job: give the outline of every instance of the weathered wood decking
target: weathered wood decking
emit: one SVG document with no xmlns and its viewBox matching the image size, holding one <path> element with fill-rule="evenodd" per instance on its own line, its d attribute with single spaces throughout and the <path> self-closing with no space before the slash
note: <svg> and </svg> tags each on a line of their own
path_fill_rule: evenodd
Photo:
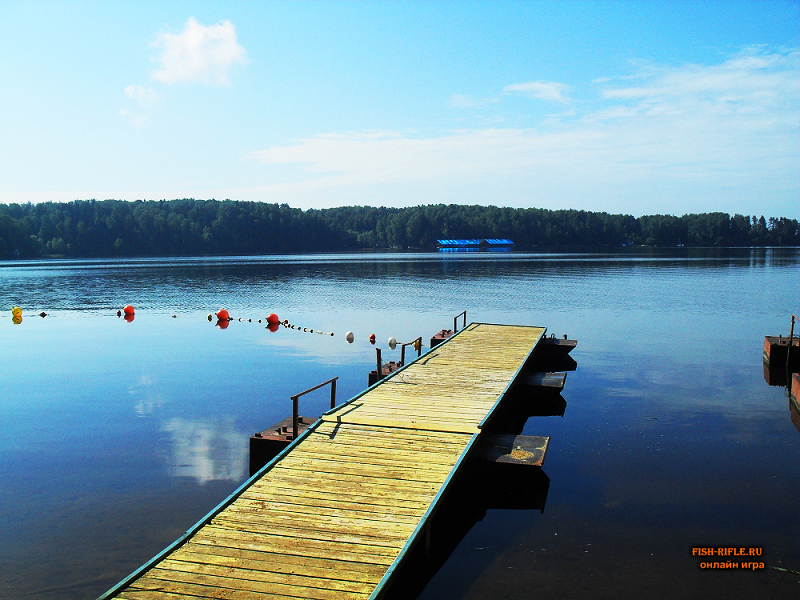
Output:
<svg viewBox="0 0 800 600">
<path fill-rule="evenodd" d="M 544 333 L 544 328 L 481 324 L 470 325 L 420 358 L 342 406 L 332 410 L 193 529 L 188 534 L 102 597 L 155 600 L 190 597 L 239 599 L 259 597 L 330 600 L 378 598 L 408 549 L 421 533 L 452 477 L 472 448 L 483 425 Z"/>
</svg>

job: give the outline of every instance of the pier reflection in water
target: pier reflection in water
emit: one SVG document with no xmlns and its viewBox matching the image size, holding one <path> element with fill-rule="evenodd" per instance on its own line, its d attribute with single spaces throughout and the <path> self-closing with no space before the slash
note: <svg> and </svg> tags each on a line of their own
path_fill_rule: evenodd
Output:
<svg viewBox="0 0 800 600">
<path fill-rule="evenodd" d="M 427 546 L 424 535 L 407 556 L 386 596 L 386 600 L 404 600 L 417 597 L 446 562 L 475 525 L 483 520 L 489 510 L 535 511 L 544 513 L 550 480 L 541 468 L 483 462 L 478 459 L 471 462 L 453 482 L 451 488 L 433 518 L 430 528 L 430 537 Z M 459 565 L 463 575 L 456 584 L 464 590 L 468 590 L 474 580 L 498 555 L 502 547 L 493 547 L 477 554 L 477 560 L 468 565 Z"/>
</svg>

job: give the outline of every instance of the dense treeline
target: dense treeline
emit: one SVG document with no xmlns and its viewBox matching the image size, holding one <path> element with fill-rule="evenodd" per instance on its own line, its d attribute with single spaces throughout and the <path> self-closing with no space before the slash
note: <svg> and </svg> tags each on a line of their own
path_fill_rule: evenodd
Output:
<svg viewBox="0 0 800 600">
<path fill-rule="evenodd" d="M 711 213 L 680 216 L 658 215 L 638 217 L 586 211 L 500 208 L 491 206 L 431 205 L 402 208 L 346 207 L 305 211 L 284 205 L 250 202 L 183 199 L 168 201 L 82 201 L 55 203 L 0 205 L 0 258 L 54 256 L 83 257 L 207 255 L 237 255 L 375 248 L 432 248 L 438 238 L 511 238 L 519 249 L 536 247 L 649 245 L 672 246 L 781 246 L 800 245 L 800 226 L 797 220 Z"/>
</svg>

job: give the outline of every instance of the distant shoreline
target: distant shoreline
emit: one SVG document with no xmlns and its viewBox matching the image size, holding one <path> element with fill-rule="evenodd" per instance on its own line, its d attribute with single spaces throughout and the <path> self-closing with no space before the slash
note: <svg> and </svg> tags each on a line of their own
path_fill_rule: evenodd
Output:
<svg viewBox="0 0 800 600">
<path fill-rule="evenodd" d="M 800 222 L 784 217 L 731 215 L 719 212 L 678 216 L 666 215 L 634 216 L 587 211 L 466 205 L 430 205 L 396 208 L 355 206 L 306 211 L 285 205 L 255 202 L 182 199 L 167 201 L 139 201 L 95 200 L 0 205 L 0 259 L 27 258 L 87 258 L 201 256 L 251 256 L 299 253 L 370 251 L 434 251 L 437 239 L 502 238 L 513 240 L 515 251 L 582 251 L 637 247 L 685 248 L 800 247 Z"/>
</svg>

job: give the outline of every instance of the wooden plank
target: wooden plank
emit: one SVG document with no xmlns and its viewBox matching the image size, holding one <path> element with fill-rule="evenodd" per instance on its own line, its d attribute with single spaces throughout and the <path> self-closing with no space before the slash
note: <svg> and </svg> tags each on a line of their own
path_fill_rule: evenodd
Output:
<svg viewBox="0 0 800 600">
<path fill-rule="evenodd" d="M 183 560 L 192 560 L 195 556 L 197 561 L 209 564 L 229 565 L 245 562 L 255 569 L 268 571 L 315 575 L 320 573 L 332 574 L 350 580 L 370 581 L 381 576 L 385 570 L 385 566 L 360 562 L 351 562 L 340 559 L 324 559 L 280 553 L 238 549 L 221 546 L 209 546 L 202 544 L 191 544 L 183 547 L 178 551 Z"/>
<path fill-rule="evenodd" d="M 335 590 L 325 590 L 296 585 L 292 586 L 276 583 L 262 583 L 233 578 L 174 571 L 157 567 L 148 572 L 140 581 L 137 587 L 149 586 L 151 590 L 155 587 L 168 591 L 180 593 L 184 589 L 197 594 L 199 585 L 214 590 L 206 597 L 229 598 L 251 598 L 255 595 L 279 595 L 304 598 L 311 600 L 339 600 L 343 598 L 367 598 L 369 594 L 356 592 L 350 592 Z"/>
<path fill-rule="evenodd" d="M 251 582 L 288 585 L 292 586 L 364 593 L 371 593 L 371 587 L 370 583 L 318 577 L 300 576 L 292 574 L 253 570 L 242 567 L 212 565 L 169 558 L 159 563 L 159 568 L 168 571 L 174 571 L 182 573 L 222 577 L 241 580 L 248 583 L 239 584 L 244 586 Z"/>
<path fill-rule="evenodd" d="M 291 469 L 297 471 L 310 471 L 318 473 L 335 473 L 366 477 L 376 479 L 414 481 L 432 483 L 444 481 L 444 477 L 439 474 L 446 473 L 444 469 L 431 469 L 423 471 L 419 469 L 384 468 L 349 462 L 316 459 L 312 460 L 305 459 L 298 455 L 290 456 L 281 461 L 281 466 L 285 469 Z"/>
<path fill-rule="evenodd" d="M 365 449 L 365 446 L 371 446 L 369 440 L 374 438 L 367 436 L 338 438 L 332 441 L 323 436 L 316 436 L 312 434 L 305 443 L 304 450 L 327 454 L 335 453 L 339 456 L 347 456 L 360 458 L 364 456 L 387 457 L 401 456 L 411 458 L 420 461 L 424 460 L 431 461 L 435 459 L 452 461 L 463 451 L 464 445 L 443 445 L 433 446 L 432 442 L 422 442 L 392 443 L 387 441 L 387 445 L 379 448 Z"/>
<path fill-rule="evenodd" d="M 400 548 L 414 528 L 410 528 L 401 534 L 384 531 L 374 528 L 369 530 L 351 529 L 317 524 L 309 521 L 285 523 L 274 523 L 264 524 L 238 518 L 235 514 L 226 511 L 225 515 L 215 518 L 212 523 L 242 532 L 278 535 L 284 537 L 323 541 L 331 541 L 353 543 L 369 546 L 381 546 L 389 548 Z"/>
<path fill-rule="evenodd" d="M 339 416 L 335 415 L 326 415 L 322 417 L 323 422 L 340 423 L 346 423 L 352 425 L 369 425 L 374 426 L 407 429 L 413 429 L 419 431 L 437 431 L 453 433 L 466 433 L 470 434 L 479 433 L 480 429 L 473 425 L 465 425 L 455 422 L 440 423 L 434 422 L 428 423 L 422 420 L 400 420 L 368 418 L 360 418 L 356 415 L 349 414 L 345 416 Z"/>
<path fill-rule="evenodd" d="M 379 437 L 387 441 L 406 442 L 412 443 L 431 442 L 443 445 L 450 445 L 463 449 L 469 441 L 471 434 L 441 432 L 432 432 L 398 428 L 387 428 L 362 424 L 356 424 L 329 422 L 321 422 L 314 434 L 328 435 L 332 441 L 340 439 L 358 439 L 366 436 Z"/>
<path fill-rule="evenodd" d="M 114 597 L 124 600 L 182 600 L 180 599 L 199 597 L 207 598 L 210 596 L 200 596 L 183 593 L 169 593 L 162 590 L 132 589 L 129 588 L 124 590 Z M 292 598 L 284 596 L 275 596 L 275 598 L 285 598 L 288 600 L 293 600 Z"/>
<path fill-rule="evenodd" d="M 388 490 L 407 489 L 407 485 L 404 480 L 388 479 L 360 474 L 331 472 L 324 473 L 311 469 L 285 468 L 279 463 L 273 469 L 275 478 L 264 482 L 261 487 L 266 487 L 268 482 L 272 484 L 295 479 L 306 481 L 316 478 L 317 482 L 321 489 L 337 489 L 342 485 L 375 487 Z M 436 482 L 416 481 L 414 485 L 420 492 L 432 492 L 434 496 L 438 490 Z"/>
<path fill-rule="evenodd" d="M 313 511 L 319 508 L 326 509 L 333 509 L 356 512 L 373 513 L 380 515 L 406 515 L 417 518 L 426 510 L 428 506 L 419 506 L 411 508 L 395 506 L 390 504 L 379 504 L 344 502 L 327 498 L 319 498 L 295 496 L 284 496 L 277 498 L 248 499 L 240 498 L 232 505 L 230 509 L 262 519 L 265 515 L 263 511 L 270 510 L 274 507 L 283 507 L 287 505 L 300 506 L 311 509 Z"/>
<path fill-rule="evenodd" d="M 375 485 L 366 490 L 359 487 L 346 485 L 347 480 L 336 483 L 327 480 L 321 475 L 300 475 L 293 477 L 282 476 L 280 482 L 274 482 L 269 486 L 251 486 L 241 497 L 252 497 L 258 500 L 261 496 L 270 497 L 274 494 L 279 495 L 296 490 L 298 495 L 313 497 L 335 497 L 354 502 L 358 502 L 367 499 L 374 499 L 377 504 L 401 505 L 405 504 L 416 505 L 427 505 L 435 495 L 435 490 L 408 489 L 395 486 Z M 326 484 L 324 490 L 321 484 Z"/>
<path fill-rule="evenodd" d="M 389 520 L 397 525 L 417 523 L 420 514 L 406 514 L 399 512 L 394 512 L 389 508 L 384 512 L 374 512 L 344 508 L 337 508 L 313 506 L 307 506 L 287 503 L 271 502 L 267 511 L 263 511 L 267 515 L 271 512 L 298 515 L 309 515 L 319 519 L 338 519 L 347 518 L 364 521 L 376 521 L 383 522 Z M 244 514 L 254 515 L 252 511 L 243 512 L 240 508 L 231 506 L 229 510 Z"/>
<path fill-rule="evenodd" d="M 357 461 L 362 464 L 368 464 L 373 466 L 427 468 L 452 467 L 459 455 L 454 452 L 422 452 L 418 450 L 370 449 L 361 448 L 357 446 L 340 444 L 332 447 L 328 444 L 305 442 L 303 456 L 311 459 L 328 460 L 342 462 L 350 462 Z"/>
<path fill-rule="evenodd" d="M 393 549 L 367 545 L 329 541 L 305 540 L 272 534 L 263 534 L 238 531 L 212 523 L 205 526 L 192 542 L 196 543 L 211 541 L 215 539 L 222 539 L 239 544 L 242 549 L 261 549 L 272 551 L 277 548 L 284 548 L 297 555 L 301 550 L 307 555 L 322 558 L 335 558 L 340 556 L 348 558 L 349 560 L 381 564 L 389 557 L 394 557 L 398 553 Z M 200 538 L 200 533 L 204 533 L 204 537 Z M 291 540 L 291 544 L 286 543 Z"/>
<path fill-rule="evenodd" d="M 404 494 L 390 494 L 383 492 L 370 494 L 363 492 L 346 490 L 326 491 L 305 487 L 291 487 L 261 491 L 247 490 L 240 498 L 252 500 L 280 500 L 289 497 L 317 499 L 329 499 L 344 503 L 377 506 L 394 506 L 425 511 L 432 496 L 426 496 L 427 500 L 418 497 L 417 493 L 409 491 Z M 304 485 L 305 481 L 299 481 L 300 486 Z"/>
<path fill-rule="evenodd" d="M 229 527 L 256 533 L 272 533 L 296 538 L 297 534 L 285 533 L 289 530 L 304 530 L 311 531 L 316 527 L 322 532 L 330 532 L 334 533 L 334 541 L 339 539 L 335 535 L 348 536 L 351 531 L 358 532 L 354 535 L 367 536 L 372 539 L 391 541 L 392 545 L 415 529 L 413 521 L 403 523 L 395 521 L 390 524 L 385 523 L 386 516 L 369 519 L 362 519 L 354 515 L 348 515 L 344 517 L 333 517 L 321 516 L 316 519 L 310 519 L 311 513 L 299 513 L 276 510 L 269 521 L 262 519 L 256 519 L 250 514 L 230 510 L 214 518 L 213 523 L 230 523 Z M 310 533 L 299 536 L 310 538 L 315 537 Z M 364 541 L 365 544 L 373 542 Z"/>
</svg>

